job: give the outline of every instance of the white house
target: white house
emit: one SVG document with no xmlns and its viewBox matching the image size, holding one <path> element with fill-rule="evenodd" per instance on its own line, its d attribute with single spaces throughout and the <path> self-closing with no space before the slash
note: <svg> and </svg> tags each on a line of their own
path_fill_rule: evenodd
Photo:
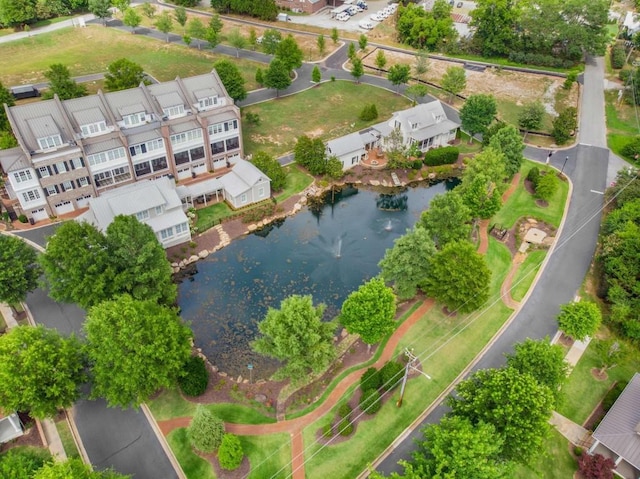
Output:
<svg viewBox="0 0 640 479">
<path fill-rule="evenodd" d="M 104 231 L 117 215 L 133 215 L 142 223 L 149 225 L 164 248 L 173 246 L 192 240 L 187 217 L 183 210 L 183 206 L 176 190 L 175 182 L 167 177 L 162 177 L 155 180 L 141 181 L 106 192 L 99 197 L 89 199 L 89 210 L 75 219 L 79 221 L 86 221 L 96 226 L 99 230 Z"/>
<path fill-rule="evenodd" d="M 240 208 L 261 201 L 270 197 L 271 192 L 270 187 L 270 178 L 250 162 L 245 160 L 238 160 L 231 171 L 220 178 L 222 185 L 226 201 L 230 203 L 233 208 Z"/>
<path fill-rule="evenodd" d="M 348 135 L 331 140 L 328 141 L 326 147 L 327 158 L 334 156 L 341 161 L 343 170 L 346 170 L 358 164 L 361 160 L 366 158 L 367 154 L 367 150 L 359 132 L 355 132 Z"/>
</svg>

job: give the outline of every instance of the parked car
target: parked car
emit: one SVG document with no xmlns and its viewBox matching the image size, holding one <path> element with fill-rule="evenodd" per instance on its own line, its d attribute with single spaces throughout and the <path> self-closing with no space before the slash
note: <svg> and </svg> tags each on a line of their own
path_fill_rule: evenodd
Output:
<svg viewBox="0 0 640 479">
<path fill-rule="evenodd" d="M 359 1 L 356 5 L 364 10 L 367 10 L 368 8 L 368 4 L 364 1 Z"/>
<path fill-rule="evenodd" d="M 463 2 L 461 1 L 459 2 L 458 2 L 456 6 L 458 7 L 456 8 L 462 8 L 463 6 Z"/>
<path fill-rule="evenodd" d="M 348 14 L 352 16 L 357 14 L 358 12 L 357 7 L 353 6 L 352 6 L 347 10 Z"/>
<path fill-rule="evenodd" d="M 360 20 L 359 25 L 359 27 L 366 30 L 370 30 L 374 28 L 374 24 L 367 20 Z"/>
<path fill-rule="evenodd" d="M 377 22 L 380 22 L 384 20 L 384 18 L 383 18 L 376 13 L 371 15 L 370 14 L 370 19 Z"/>
</svg>

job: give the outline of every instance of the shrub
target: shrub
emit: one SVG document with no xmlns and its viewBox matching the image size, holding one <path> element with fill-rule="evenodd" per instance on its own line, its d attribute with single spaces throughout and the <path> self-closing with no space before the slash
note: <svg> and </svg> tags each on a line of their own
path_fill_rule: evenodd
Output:
<svg viewBox="0 0 640 479">
<path fill-rule="evenodd" d="M 413 160 L 410 164 L 412 169 L 414 170 L 418 170 L 422 168 L 423 164 L 422 160 L 418 158 L 418 159 Z"/>
<path fill-rule="evenodd" d="M 399 385 L 399 383 L 402 378 L 402 373 L 404 366 L 397 362 L 393 361 L 389 361 L 381 368 L 380 372 L 382 380 L 382 384 L 381 388 L 386 391 L 390 391 Z"/>
<path fill-rule="evenodd" d="M 536 196 L 542 200 L 549 201 L 553 196 L 557 190 L 558 186 L 558 181 L 554 174 L 548 171 L 547 174 L 540 176 L 538 182 L 536 186 Z"/>
<path fill-rule="evenodd" d="M 534 65 L 558 68 L 570 68 L 575 62 L 550 55 L 520 52 L 511 52 L 509 55 L 509 60 L 518 63 L 530 65 Z"/>
<path fill-rule="evenodd" d="M 631 75 L 632 74 L 632 70 L 630 69 L 621 69 L 619 73 L 618 74 L 619 79 L 624 83 L 626 83 Z"/>
<path fill-rule="evenodd" d="M 536 188 L 540 178 L 540 172 L 538 167 L 534 166 L 529 171 L 526 178 L 528 180 L 533 184 L 534 189 Z"/>
<path fill-rule="evenodd" d="M 379 411 L 381 407 L 380 394 L 377 389 L 370 389 L 363 391 L 360 400 L 360 407 L 365 413 L 373 415 Z"/>
<path fill-rule="evenodd" d="M 363 392 L 370 389 L 378 389 L 382 384 L 382 378 L 378 370 L 374 367 L 369 367 L 361 377 L 360 382 L 360 388 Z"/>
<path fill-rule="evenodd" d="M 363 121 L 371 121 L 377 118 L 378 114 L 376 105 L 372 103 L 373 104 L 369 104 L 365 105 L 361 113 L 360 114 L 359 119 Z"/>
<path fill-rule="evenodd" d="M 338 415 L 342 418 L 349 417 L 352 411 L 352 409 L 349 405 L 348 403 L 344 403 L 339 407 L 338 411 Z"/>
<path fill-rule="evenodd" d="M 203 394 L 208 386 L 209 376 L 204 360 L 198 356 L 191 356 L 186 362 L 183 368 L 182 374 L 178 377 L 178 383 L 181 390 L 185 395 L 194 397 Z"/>
<path fill-rule="evenodd" d="M 626 58 L 625 48 L 621 45 L 614 45 L 611 50 L 611 67 L 614 69 L 619 69 L 623 68 Z"/>
<path fill-rule="evenodd" d="M 573 83 L 577 81 L 577 73 L 573 71 L 568 73 L 566 78 L 563 84 L 563 89 L 568 90 L 570 89 Z"/>
<path fill-rule="evenodd" d="M 622 155 L 629 159 L 635 159 L 636 155 L 640 155 L 640 137 L 635 137 L 630 141 L 626 144 L 624 146 L 621 150 Z"/>
<path fill-rule="evenodd" d="M 350 417 L 343 417 L 339 422 L 337 426 L 338 433 L 342 436 L 348 436 L 353 433 L 354 427 L 354 426 L 350 419 Z"/>
<path fill-rule="evenodd" d="M 234 470 L 238 468 L 244 457 L 244 452 L 240 441 L 238 437 L 232 434 L 224 434 L 223 438 L 218 451 L 218 458 L 221 468 L 228 470 Z"/>
<path fill-rule="evenodd" d="M 559 113 L 559 114 L 553 121 L 552 135 L 556 143 L 559 145 L 563 144 L 570 139 L 571 136 L 577 127 L 577 110 L 573 107 L 568 107 Z"/>
<path fill-rule="evenodd" d="M 22 223 L 27 223 L 28 221 L 26 215 L 22 214 L 20 214 L 18 218 L 18 220 Z"/>
<path fill-rule="evenodd" d="M 627 381 L 618 381 L 615 385 L 606 395 L 602 402 L 602 406 L 605 412 L 608 412 L 618 398 L 621 394 L 628 383 Z"/>
<path fill-rule="evenodd" d="M 209 453 L 218 449 L 224 436 L 224 424 L 222 420 L 216 416 L 205 407 L 199 404 L 187 430 L 187 435 L 192 446 L 202 452 Z"/>
<path fill-rule="evenodd" d="M 578 460 L 579 470 L 585 479 L 613 479 L 613 474 L 612 470 L 616 467 L 614 461 L 599 454 L 592 455 L 588 454 L 582 454 Z"/>
<path fill-rule="evenodd" d="M 331 438 L 333 434 L 332 427 L 333 426 L 329 423 L 330 424 L 325 424 L 325 426 L 323 428 L 323 432 L 322 434 L 324 438 Z"/>
<path fill-rule="evenodd" d="M 255 113 L 249 112 L 245 113 L 245 118 L 248 123 L 254 125 L 259 125 L 261 121 L 259 115 Z"/>
<path fill-rule="evenodd" d="M 455 163 L 458 159 L 459 153 L 459 148 L 451 146 L 447 146 L 428 150 L 424 156 L 424 161 L 425 165 L 432 166 L 436 166 Z"/>
<path fill-rule="evenodd" d="M 575 446 L 573 450 L 574 454 L 579 457 L 580 456 L 584 453 L 583 447 Z"/>
<path fill-rule="evenodd" d="M 35 476 L 36 472 L 42 468 L 44 464 L 52 460 L 48 450 L 32 447 L 19 448 L 11 449 L 0 455 L 0 477 L 5 478 L 20 479 L 25 478 L 31 478 Z"/>
</svg>

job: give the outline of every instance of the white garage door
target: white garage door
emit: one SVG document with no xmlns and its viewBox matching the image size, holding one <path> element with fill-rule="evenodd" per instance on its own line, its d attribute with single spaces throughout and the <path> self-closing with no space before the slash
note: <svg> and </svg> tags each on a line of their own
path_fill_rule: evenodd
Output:
<svg viewBox="0 0 640 479">
<path fill-rule="evenodd" d="M 79 208 L 83 208 L 89 206 L 89 199 L 92 197 L 89 195 L 87 195 L 76 199 L 76 203 L 78 207 Z"/>
<path fill-rule="evenodd" d="M 207 171 L 206 167 L 206 163 L 201 163 L 192 166 L 192 171 L 198 174 L 206 173 Z"/>
<path fill-rule="evenodd" d="M 32 211 L 30 216 L 32 217 L 34 221 L 38 221 L 45 220 L 49 218 L 49 216 L 44 208 L 42 208 Z"/>
<path fill-rule="evenodd" d="M 55 206 L 56 214 L 60 215 L 74 211 L 74 207 L 71 201 L 64 201 L 64 202 L 56 204 Z"/>
</svg>

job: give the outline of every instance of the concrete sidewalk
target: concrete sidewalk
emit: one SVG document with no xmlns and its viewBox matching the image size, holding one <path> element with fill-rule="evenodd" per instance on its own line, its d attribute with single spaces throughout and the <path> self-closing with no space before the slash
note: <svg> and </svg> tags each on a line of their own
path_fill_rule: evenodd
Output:
<svg viewBox="0 0 640 479">
<path fill-rule="evenodd" d="M 549 421 L 550 424 L 556 427 L 557 431 L 565 437 L 570 442 L 575 446 L 581 447 L 586 449 L 590 447 L 594 441 L 591 436 L 591 432 L 558 413 L 553 411 L 552 416 Z"/>
<path fill-rule="evenodd" d="M 0 37 L 0 44 L 31 37 L 40 34 L 62 29 L 71 26 L 82 26 L 82 20 L 85 24 L 88 22 L 96 18 L 92 13 L 84 15 L 48 25 L 43 27 L 39 27 L 28 31 L 24 31 L 6 35 Z"/>
</svg>

